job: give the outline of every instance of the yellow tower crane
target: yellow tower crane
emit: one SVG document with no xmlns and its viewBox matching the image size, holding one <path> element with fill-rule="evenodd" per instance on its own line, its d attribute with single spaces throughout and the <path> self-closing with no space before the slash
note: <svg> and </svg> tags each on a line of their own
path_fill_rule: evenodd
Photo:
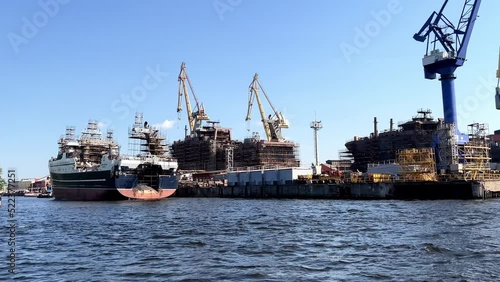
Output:
<svg viewBox="0 0 500 282">
<path fill-rule="evenodd" d="M 178 78 L 179 83 L 178 86 L 178 103 L 177 112 L 182 111 L 182 97 L 184 96 L 187 111 L 190 133 L 196 135 L 196 131 L 200 128 L 203 120 L 207 121 L 210 119 L 206 113 L 204 107 L 202 103 L 200 104 L 197 97 L 194 92 L 193 88 L 186 71 L 185 63 L 182 61 L 180 72 Z M 195 111 L 192 111 L 189 95 L 187 87 L 188 85 L 191 92 L 194 98 L 195 102 Z"/>
<path fill-rule="evenodd" d="M 247 121 L 251 120 L 251 112 L 253 104 L 254 99 L 257 99 L 257 101 L 264 129 L 268 141 L 279 141 L 277 142 L 285 141 L 281 133 L 281 128 L 289 128 L 289 125 L 287 121 L 284 117 L 281 112 L 276 111 L 268 96 L 260 83 L 258 77 L 257 72 L 254 76 L 253 80 L 249 87 L 249 94 L 248 109 L 247 113 L 246 120 Z M 259 95 L 259 89 L 261 90 L 272 109 L 274 115 L 266 116 L 263 105 L 261 99 Z"/>
</svg>

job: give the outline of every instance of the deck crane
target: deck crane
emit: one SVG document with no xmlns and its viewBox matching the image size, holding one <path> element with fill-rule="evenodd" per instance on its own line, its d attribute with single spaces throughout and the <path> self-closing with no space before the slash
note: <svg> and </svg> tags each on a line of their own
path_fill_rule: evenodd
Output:
<svg viewBox="0 0 500 282">
<path fill-rule="evenodd" d="M 462 10 L 461 16 L 456 27 L 446 16 L 442 14 L 449 0 L 446 0 L 439 12 L 433 12 L 420 31 L 412 37 L 419 42 L 427 41 L 427 47 L 426 54 L 423 59 L 424 73 L 426 79 L 435 79 L 437 74 L 440 74 L 440 79 L 442 87 L 442 92 L 444 115 L 444 123 L 451 124 L 457 125 L 457 119 L 454 84 L 455 77 L 454 73 L 457 68 L 462 66 L 466 59 L 466 53 L 470 38 L 478 12 L 480 6 L 481 0 L 466 0 Z M 437 49 L 438 42 L 444 50 Z"/>
<path fill-rule="evenodd" d="M 281 129 L 290 127 L 288 123 L 284 117 L 281 112 L 276 111 L 270 100 L 268 96 L 265 92 L 263 88 L 258 79 L 258 74 L 256 73 L 253 78 L 253 80 L 249 87 L 249 94 L 248 109 L 247 113 L 246 120 L 247 121 L 251 120 L 251 115 L 252 107 L 254 99 L 256 99 L 260 112 L 265 133 L 268 141 L 276 141 L 280 142 L 285 140 L 281 133 Z M 274 115 L 266 116 L 263 106 L 262 101 L 259 95 L 259 89 L 261 90 L 272 109 Z"/>
<path fill-rule="evenodd" d="M 186 71 L 185 63 L 182 61 L 180 72 L 178 78 L 179 83 L 178 86 L 178 103 L 177 112 L 182 111 L 182 97 L 184 96 L 187 111 L 190 133 L 195 136 L 197 131 L 201 126 L 203 120 L 207 121 L 210 119 L 206 113 L 203 104 L 200 104 L 197 97 L 194 92 L 193 88 Z M 191 104 L 187 87 L 188 84 L 195 101 L 195 111 L 192 110 Z"/>
</svg>

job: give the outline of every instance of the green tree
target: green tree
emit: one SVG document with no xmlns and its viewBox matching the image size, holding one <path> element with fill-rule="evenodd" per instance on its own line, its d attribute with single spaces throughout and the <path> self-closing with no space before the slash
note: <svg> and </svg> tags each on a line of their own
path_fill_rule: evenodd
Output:
<svg viewBox="0 0 500 282">
<path fill-rule="evenodd" d="M 2 174 L 3 172 L 1 166 L 0 168 L 0 191 L 2 191 L 6 188 L 7 184 L 3 178 L 2 179 Z"/>
</svg>

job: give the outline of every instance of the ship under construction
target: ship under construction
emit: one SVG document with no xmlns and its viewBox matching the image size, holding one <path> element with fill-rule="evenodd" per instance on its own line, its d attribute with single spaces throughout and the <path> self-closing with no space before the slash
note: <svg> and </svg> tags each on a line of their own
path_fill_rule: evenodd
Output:
<svg viewBox="0 0 500 282">
<path fill-rule="evenodd" d="M 230 128 L 220 126 L 219 122 L 211 121 L 205 110 L 203 103 L 199 102 L 187 73 L 185 63 L 182 63 L 178 79 L 178 113 L 182 111 L 182 102 L 184 98 L 188 120 L 188 124 L 185 129 L 185 136 L 183 140 L 174 141 L 171 146 L 173 156 L 177 159 L 180 171 L 220 171 L 246 167 L 297 167 L 301 165 L 298 156 L 299 145 L 284 138 L 281 133 L 281 129 L 289 127 L 288 123 L 281 112 L 277 112 L 259 81 L 256 73 L 249 87 L 249 95 L 248 108 L 246 120 L 251 120 L 251 113 L 254 100 L 257 100 L 262 122 L 266 136 L 262 141 L 258 133 L 253 133 L 251 137 L 240 141 L 232 139 Z M 266 115 L 259 91 L 260 90 L 272 108 L 273 114 Z M 189 90 L 194 99 L 194 110 L 191 104 Z"/>
<path fill-rule="evenodd" d="M 442 119 L 434 120 L 431 115 L 431 110 L 421 110 L 409 121 L 400 123 L 398 129 L 394 129 L 392 119 L 389 130 L 379 133 L 377 127 L 377 119 L 374 117 L 374 132 L 368 137 L 357 137 L 345 144 L 347 150 L 343 153 L 343 157 L 352 160 L 352 170 L 364 172 L 383 171 L 385 166 L 387 172 L 396 165 L 398 174 L 408 181 L 432 181 L 441 175 L 446 178 L 452 176 L 467 180 L 476 180 L 488 176 L 491 169 L 491 148 L 493 144 L 487 125 L 478 123 L 468 124 L 467 133 L 457 136 L 458 130 L 454 124 L 444 123 Z"/>
<path fill-rule="evenodd" d="M 347 151 L 342 152 L 342 158 L 352 160 L 352 170 L 357 171 L 366 172 L 369 164 L 375 163 L 386 162 L 396 159 L 396 151 L 411 148 L 423 148 L 434 147 L 434 142 L 433 137 L 439 127 L 443 125 L 443 121 L 433 119 L 431 110 L 427 109 L 420 109 L 414 117 L 410 120 L 405 122 L 399 123 L 398 128 L 395 128 L 393 120 L 391 118 L 389 129 L 382 132 L 378 131 L 378 122 L 376 116 L 374 119 L 374 129 L 370 136 L 364 137 L 356 137 L 345 144 Z"/>
</svg>

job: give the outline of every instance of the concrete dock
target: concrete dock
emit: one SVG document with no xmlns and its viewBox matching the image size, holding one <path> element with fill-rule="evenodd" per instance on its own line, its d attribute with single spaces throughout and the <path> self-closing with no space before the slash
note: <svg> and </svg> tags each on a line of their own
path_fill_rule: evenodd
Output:
<svg viewBox="0 0 500 282">
<path fill-rule="evenodd" d="M 317 199 L 400 199 L 406 200 L 419 199 L 476 199 L 495 198 L 500 197 L 500 181 L 496 180 L 490 181 L 461 181 L 435 182 L 437 181 L 421 182 L 357 183 L 292 183 L 281 185 L 248 185 L 242 186 L 236 185 L 230 186 L 220 185 L 205 187 L 200 187 L 192 185 L 182 185 L 177 190 L 174 196 L 179 197 L 215 197 L 238 198 L 278 198 Z"/>
</svg>

